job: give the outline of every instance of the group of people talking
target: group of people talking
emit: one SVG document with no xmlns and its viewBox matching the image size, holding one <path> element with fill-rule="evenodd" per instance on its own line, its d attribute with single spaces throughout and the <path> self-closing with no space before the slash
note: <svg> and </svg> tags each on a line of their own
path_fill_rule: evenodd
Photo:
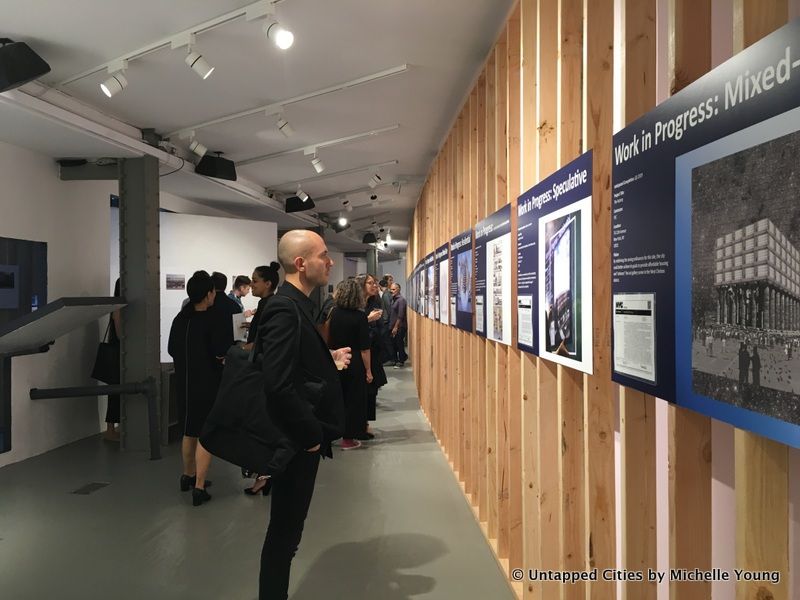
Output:
<svg viewBox="0 0 800 600">
<path fill-rule="evenodd" d="M 387 382 L 384 364 L 401 367 L 407 359 L 404 344 L 407 328 L 406 306 L 398 283 L 366 274 L 341 281 L 319 311 L 310 297 L 317 288 L 327 287 L 332 262 L 323 238 L 308 230 L 292 230 L 283 235 L 278 245 L 278 262 L 255 268 L 251 277 L 236 276 L 230 293 L 225 293 L 229 279 L 221 273 L 195 272 L 186 284 L 187 302 L 173 321 L 167 347 L 175 366 L 175 391 L 179 402 L 185 402 L 186 414 L 182 451 L 183 470 L 179 489 L 191 492 L 194 507 L 210 501 L 208 473 L 212 455 L 197 441 L 216 398 L 228 350 L 236 343 L 255 353 L 263 378 L 266 408 L 297 450 L 283 471 L 270 478 L 259 474 L 245 493 L 271 495 L 270 520 L 261 555 L 259 600 L 287 599 L 291 561 L 297 550 L 313 493 L 320 457 L 333 457 L 332 447 L 340 438 L 342 450 L 354 449 L 375 436 L 367 424 L 374 419 L 378 389 Z M 251 318 L 245 342 L 235 340 L 232 315 L 239 313 Z M 241 299 L 251 292 L 260 299 L 256 311 L 246 311 Z M 280 286 L 279 270 L 286 274 Z"/>
</svg>

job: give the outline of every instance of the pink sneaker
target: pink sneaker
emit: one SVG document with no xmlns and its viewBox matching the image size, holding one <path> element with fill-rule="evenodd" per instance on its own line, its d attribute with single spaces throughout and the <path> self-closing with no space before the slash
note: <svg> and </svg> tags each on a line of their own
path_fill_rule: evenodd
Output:
<svg viewBox="0 0 800 600">
<path fill-rule="evenodd" d="M 344 450 L 356 449 L 362 446 L 360 441 L 352 439 L 343 439 L 341 445 L 341 449 Z"/>
</svg>

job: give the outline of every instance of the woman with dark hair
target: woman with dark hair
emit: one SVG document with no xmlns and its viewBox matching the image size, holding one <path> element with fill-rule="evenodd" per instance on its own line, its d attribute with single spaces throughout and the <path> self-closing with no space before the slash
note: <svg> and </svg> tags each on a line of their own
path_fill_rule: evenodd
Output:
<svg viewBox="0 0 800 600">
<path fill-rule="evenodd" d="M 265 307 L 269 298 L 274 295 L 279 283 L 279 263 L 272 261 L 269 266 L 259 266 L 255 268 L 250 283 L 253 296 L 260 298 L 255 314 L 249 326 L 247 343 L 243 348 L 251 350 L 257 336 L 258 326 Z M 243 469 L 242 473 L 244 477 L 254 477 L 255 481 L 252 486 L 244 489 L 244 493 L 248 495 L 262 494 L 264 497 L 270 493 L 271 485 L 268 476 L 251 473 Z"/>
<path fill-rule="evenodd" d="M 357 279 L 362 286 L 366 300 L 364 311 L 367 315 L 369 327 L 371 358 L 371 370 L 374 378 L 369 384 L 367 390 L 367 421 L 376 421 L 376 405 L 378 390 L 388 382 L 384 368 L 382 363 L 389 358 L 384 356 L 384 342 L 387 326 L 383 319 L 383 308 L 379 294 L 379 287 L 378 282 L 372 274 L 359 275 Z M 369 427 L 366 424 L 364 430 L 356 439 L 369 440 L 374 438 L 374 434 L 369 431 Z"/>
<path fill-rule="evenodd" d="M 180 487 L 183 492 L 192 489 L 193 506 L 198 506 L 212 498 L 205 489 L 210 483 L 206 478 L 212 456 L 198 442 L 198 438 L 215 399 L 221 378 L 224 356 L 228 348 L 228 332 L 220 320 L 208 309 L 214 305 L 215 293 L 212 277 L 206 271 L 197 271 L 187 282 L 186 290 L 189 300 L 172 322 L 167 351 L 174 358 L 177 400 L 184 403 L 186 416 L 182 446 L 183 473 L 180 479 Z"/>
<path fill-rule="evenodd" d="M 367 412 L 367 386 L 372 380 L 369 332 L 367 320 L 362 310 L 365 302 L 363 287 L 355 280 L 349 279 L 338 283 L 334 295 L 334 306 L 331 311 L 328 344 L 330 348 L 350 347 L 353 351 L 349 367 L 339 372 L 345 407 L 345 425 L 341 447 L 344 451 L 361 447 L 361 442 L 356 438 L 365 432 Z"/>
<path fill-rule="evenodd" d="M 279 272 L 280 267 L 279 263 L 272 261 L 269 266 L 259 266 L 255 268 L 251 280 L 251 291 L 254 296 L 260 298 L 256 312 L 249 326 L 246 348 L 250 348 L 255 339 L 259 322 L 268 298 L 275 294 L 279 281 Z"/>
</svg>

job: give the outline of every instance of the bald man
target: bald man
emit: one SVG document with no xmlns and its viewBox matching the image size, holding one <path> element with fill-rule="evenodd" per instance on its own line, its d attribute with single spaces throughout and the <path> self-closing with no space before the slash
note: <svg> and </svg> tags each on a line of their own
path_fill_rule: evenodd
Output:
<svg viewBox="0 0 800 600">
<path fill-rule="evenodd" d="M 303 230 L 288 231 L 281 239 L 278 248 L 279 260 L 285 272 L 285 281 L 265 306 L 258 334 L 258 346 L 262 353 L 266 396 L 270 414 L 299 449 L 284 471 L 272 478 L 272 496 L 270 521 L 262 551 L 259 600 L 286 600 L 288 592 L 291 561 L 298 548 L 313 492 L 320 456 L 332 457 L 331 442 L 341 436 L 344 425 L 344 408 L 337 363 L 345 367 L 349 364 L 350 348 L 330 351 L 315 325 L 315 308 L 309 297 L 313 290 L 328 283 L 330 269 L 333 264 L 323 239 L 314 232 Z"/>
</svg>

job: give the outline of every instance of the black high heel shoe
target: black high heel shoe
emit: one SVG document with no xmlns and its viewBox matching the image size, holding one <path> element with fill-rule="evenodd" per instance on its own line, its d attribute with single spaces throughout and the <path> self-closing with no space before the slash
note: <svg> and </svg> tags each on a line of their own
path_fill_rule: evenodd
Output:
<svg viewBox="0 0 800 600">
<path fill-rule="evenodd" d="M 193 506 L 199 506 L 208 501 L 212 498 L 204 488 L 192 488 L 192 502 Z"/>
<path fill-rule="evenodd" d="M 271 479 L 269 477 L 263 480 L 257 480 L 255 484 L 252 487 L 244 489 L 244 493 L 251 496 L 256 495 L 260 493 L 263 496 L 268 496 L 271 490 Z M 265 482 L 263 486 L 257 487 L 261 481 Z"/>
<path fill-rule="evenodd" d="M 196 480 L 196 476 L 192 476 L 182 475 L 180 479 L 180 487 L 181 491 L 188 491 L 194 488 Z M 212 486 L 213 482 L 210 480 L 205 480 L 205 487 L 208 488 Z"/>
</svg>

